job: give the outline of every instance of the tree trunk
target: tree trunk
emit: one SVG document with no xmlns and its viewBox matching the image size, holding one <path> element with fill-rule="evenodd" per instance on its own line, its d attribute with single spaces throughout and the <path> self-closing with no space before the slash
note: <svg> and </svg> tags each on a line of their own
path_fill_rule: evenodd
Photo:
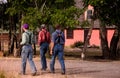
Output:
<svg viewBox="0 0 120 78">
<path fill-rule="evenodd" d="M 8 49 L 8 56 L 11 52 L 11 36 L 12 26 L 11 22 L 12 22 L 11 16 L 9 16 L 10 23 L 9 28 L 9 36 Z"/>
<path fill-rule="evenodd" d="M 117 44 L 119 39 L 119 35 L 118 32 L 119 34 L 118 29 L 115 29 L 115 31 L 111 40 L 110 45 L 110 59 L 116 59 L 117 57 L 116 48 L 117 50 Z"/>
<path fill-rule="evenodd" d="M 20 22 L 19 23 L 20 27 L 19 25 L 19 36 L 18 43 L 17 52 L 19 57 L 21 54 L 22 47 L 21 47 L 20 43 L 22 39 L 22 32 L 23 32 L 21 28 L 21 26 L 23 22 L 24 21 Z M 19 20 L 23 18 L 24 16 L 23 12 L 22 14 L 21 12 L 19 15 Z"/>
<path fill-rule="evenodd" d="M 90 24 L 90 27 L 86 38 L 84 44 L 83 53 L 82 51 L 81 58 L 84 59 L 85 58 L 85 54 L 87 49 L 87 46 L 91 37 L 92 31 L 94 25 L 93 24 L 93 20 L 91 19 L 89 20 L 88 20 Z"/>
<path fill-rule="evenodd" d="M 101 45 L 102 50 L 103 58 L 108 59 L 109 57 L 109 51 L 107 38 L 107 31 L 105 26 L 101 24 L 100 29 L 100 33 Z"/>
<path fill-rule="evenodd" d="M 117 46 L 116 52 L 116 56 L 119 60 L 120 58 L 120 27 L 118 30 L 118 37 L 119 35 Z"/>
</svg>

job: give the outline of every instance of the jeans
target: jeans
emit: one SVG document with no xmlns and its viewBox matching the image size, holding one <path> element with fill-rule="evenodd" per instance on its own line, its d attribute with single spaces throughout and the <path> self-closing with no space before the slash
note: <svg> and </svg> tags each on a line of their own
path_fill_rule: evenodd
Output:
<svg viewBox="0 0 120 78">
<path fill-rule="evenodd" d="M 63 55 L 64 57 L 63 46 L 64 45 L 57 44 L 54 46 L 52 58 L 50 64 L 50 68 L 51 72 L 54 72 L 55 71 L 54 67 L 55 63 L 55 59 L 58 54 L 58 59 L 60 63 L 62 72 L 65 72 L 65 67 L 64 60 Z"/>
<path fill-rule="evenodd" d="M 47 42 L 45 42 L 41 44 L 40 47 L 40 55 L 42 68 L 40 69 L 45 70 L 46 70 L 47 66 L 46 57 L 45 55 L 48 49 L 49 45 Z"/>
<path fill-rule="evenodd" d="M 26 68 L 26 66 L 27 58 L 30 65 L 32 72 L 33 73 L 35 73 L 37 71 L 36 68 L 36 67 L 33 60 L 33 50 L 31 45 L 24 45 L 22 48 L 21 57 L 22 61 L 22 65 L 21 68 L 22 66 L 22 71 L 21 72 L 25 74 Z"/>
</svg>

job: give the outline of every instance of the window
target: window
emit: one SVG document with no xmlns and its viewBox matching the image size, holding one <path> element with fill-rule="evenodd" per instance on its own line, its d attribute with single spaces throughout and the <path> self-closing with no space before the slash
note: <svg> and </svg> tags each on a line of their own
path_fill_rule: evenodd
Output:
<svg viewBox="0 0 120 78">
<path fill-rule="evenodd" d="M 71 29 L 67 29 L 67 39 L 73 39 L 73 30 Z"/>
<path fill-rule="evenodd" d="M 87 19 L 91 19 L 92 17 L 92 10 L 87 10 Z"/>
</svg>

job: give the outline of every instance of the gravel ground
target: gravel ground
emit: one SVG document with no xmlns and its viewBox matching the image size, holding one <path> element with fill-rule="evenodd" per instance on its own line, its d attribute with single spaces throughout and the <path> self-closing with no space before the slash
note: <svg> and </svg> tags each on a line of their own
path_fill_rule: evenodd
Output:
<svg viewBox="0 0 120 78">
<path fill-rule="evenodd" d="M 21 62 L 20 58 L 7 58 L 7 57 L 5 58 L 1 57 L 0 60 L 0 70 L 4 71 L 5 72 L 7 76 L 10 76 L 7 78 L 120 78 L 120 61 L 114 61 L 104 60 L 100 61 L 102 60 L 91 61 L 83 60 L 85 61 L 81 60 L 65 60 L 66 69 L 66 73 L 65 75 L 61 75 L 61 70 L 60 70 L 61 68 L 59 63 L 57 59 L 56 61 L 55 68 L 56 69 L 55 74 L 50 73 L 49 70 L 50 70 L 49 65 L 50 61 L 49 59 L 47 60 L 48 64 L 48 68 L 47 71 L 43 71 L 45 72 L 40 71 L 40 59 L 36 57 L 37 58 L 34 58 L 35 63 L 37 68 L 37 75 L 35 76 L 31 76 L 31 72 L 30 70 L 29 63 L 27 63 L 26 74 L 27 75 L 22 76 L 17 73 L 20 71 Z"/>
</svg>

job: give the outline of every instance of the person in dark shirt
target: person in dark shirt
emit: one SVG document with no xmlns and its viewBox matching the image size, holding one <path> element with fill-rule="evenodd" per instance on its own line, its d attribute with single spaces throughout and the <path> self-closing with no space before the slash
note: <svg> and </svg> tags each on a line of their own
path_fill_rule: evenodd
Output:
<svg viewBox="0 0 120 78">
<path fill-rule="evenodd" d="M 61 30 L 61 26 L 59 24 L 55 26 L 56 28 L 55 32 L 52 33 L 51 46 L 50 54 L 52 55 L 51 61 L 50 64 L 50 69 L 53 74 L 55 71 L 54 65 L 55 63 L 55 59 L 58 54 L 58 58 L 61 66 L 61 72 L 62 70 L 61 74 L 65 74 L 65 70 L 64 57 L 63 59 L 64 54 L 64 50 L 65 38 L 64 34 Z"/>
</svg>

